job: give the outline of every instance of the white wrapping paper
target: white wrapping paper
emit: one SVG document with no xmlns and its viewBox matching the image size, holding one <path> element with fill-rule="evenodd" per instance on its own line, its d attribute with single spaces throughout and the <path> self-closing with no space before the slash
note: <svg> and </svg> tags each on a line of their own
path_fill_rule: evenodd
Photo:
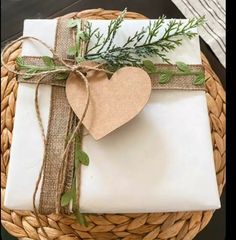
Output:
<svg viewBox="0 0 236 240">
<path fill-rule="evenodd" d="M 128 123 L 96 142 L 90 135 L 84 138 L 83 147 L 90 157 L 90 163 L 88 167 L 82 166 L 81 175 L 81 187 L 80 204 L 81 212 L 92 213 L 160 212 L 216 209 L 220 207 L 219 195 L 217 188 L 209 123 L 205 93 L 200 91 L 153 90 L 150 100 L 141 113 Z M 35 112 L 34 101 L 35 85 L 19 83 L 18 93 L 8 176 L 4 205 L 9 208 L 23 210 L 32 210 L 32 197 L 42 160 L 43 154 L 43 145 Z M 56 24 L 56 20 L 26 20 L 24 26 L 24 35 L 37 37 L 54 47 Z M 185 39 L 182 45 L 169 55 L 172 62 L 183 61 L 188 64 L 201 64 L 199 41 L 199 37 L 190 40 Z M 143 26 L 148 24 L 149 20 L 125 20 L 115 41 L 117 45 L 122 44 L 128 36 L 133 34 Z M 49 116 L 51 86 L 41 86 L 39 99 L 44 126 L 46 130 Z M 28 40 L 24 42 L 22 56 L 42 56 L 51 54 L 43 47 Z M 108 21 L 100 20 L 91 20 L 94 28 L 99 27 L 101 32 L 106 32 Z M 35 201 L 39 203 L 40 190 Z M 157 63 L 159 59 L 154 59 Z"/>
</svg>

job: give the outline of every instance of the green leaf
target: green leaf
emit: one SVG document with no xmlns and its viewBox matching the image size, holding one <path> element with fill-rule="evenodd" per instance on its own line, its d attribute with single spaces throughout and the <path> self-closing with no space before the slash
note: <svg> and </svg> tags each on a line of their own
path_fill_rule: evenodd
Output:
<svg viewBox="0 0 236 240">
<path fill-rule="evenodd" d="M 75 169 L 78 169 L 81 163 L 79 159 L 80 158 L 75 157 L 74 164 L 75 162 Z"/>
<path fill-rule="evenodd" d="M 53 58 L 47 56 L 43 56 L 42 59 L 45 65 L 51 68 L 55 67 L 55 66 Z"/>
<path fill-rule="evenodd" d="M 71 47 L 67 50 L 67 54 L 70 56 L 75 56 L 77 52 L 76 47 Z"/>
<path fill-rule="evenodd" d="M 204 84 L 205 80 L 205 76 L 204 73 L 200 73 L 200 74 L 196 76 L 197 77 L 193 80 L 193 84 L 196 85 L 200 85 Z"/>
<path fill-rule="evenodd" d="M 76 56 L 76 62 L 78 63 L 80 63 L 86 60 L 85 59 L 84 57 L 78 56 L 77 58 Z"/>
<path fill-rule="evenodd" d="M 150 60 L 144 60 L 143 63 L 144 68 L 147 72 L 151 73 L 155 72 L 157 68 L 156 67 L 152 61 Z"/>
<path fill-rule="evenodd" d="M 84 40 L 86 41 L 90 40 L 88 39 L 90 38 L 88 33 L 84 31 L 83 34 L 84 32 Z"/>
<path fill-rule="evenodd" d="M 80 162 L 82 164 L 88 166 L 89 164 L 89 158 L 87 154 L 83 151 L 81 149 L 77 148 L 75 154 L 75 160 Z"/>
<path fill-rule="evenodd" d="M 21 57 L 16 57 L 16 62 L 19 67 L 22 67 L 24 64 L 24 59 Z"/>
<path fill-rule="evenodd" d="M 75 212 L 74 211 L 76 218 L 77 222 L 81 224 L 82 226 L 86 226 L 87 228 L 88 224 L 86 220 L 85 217 L 82 213 L 81 214 L 77 208 Z"/>
<path fill-rule="evenodd" d="M 179 62 L 181 61 L 177 62 L 176 63 L 177 67 L 180 71 L 185 72 L 190 72 L 190 69 L 188 65 L 183 62 Z"/>
<path fill-rule="evenodd" d="M 80 21 L 81 20 L 75 19 L 77 20 L 71 19 L 69 20 L 68 21 L 67 26 L 70 28 L 76 27 L 77 25 Z"/>
<path fill-rule="evenodd" d="M 107 70 L 111 72 L 114 72 L 118 70 L 120 68 L 118 66 L 114 65 L 112 65 L 108 63 L 106 67 Z M 110 78 L 112 76 L 111 74 Z"/>
<path fill-rule="evenodd" d="M 37 69 L 30 69 L 25 72 L 31 74 L 37 73 Z M 32 75 L 33 76 L 28 75 L 24 75 L 23 78 L 24 79 L 26 80 L 31 78 L 34 76 Z"/>
<path fill-rule="evenodd" d="M 160 76 L 159 83 L 162 84 L 168 83 L 171 79 L 173 75 L 172 74 L 171 72 L 164 72 L 166 73 L 161 73 Z"/>
<path fill-rule="evenodd" d="M 68 72 L 63 72 L 56 74 L 55 78 L 58 80 L 64 80 L 68 78 L 69 74 Z"/>
<path fill-rule="evenodd" d="M 78 30 L 77 34 L 77 38 L 78 40 L 81 39 L 84 41 L 86 41 L 88 37 L 87 33 L 80 30 Z"/>
<path fill-rule="evenodd" d="M 61 206 L 63 207 L 69 204 L 71 200 L 73 197 L 73 192 L 72 191 L 68 191 L 64 193 L 61 198 Z"/>
<path fill-rule="evenodd" d="M 74 212 L 77 208 L 78 204 L 77 198 L 76 183 L 76 179 L 75 174 L 74 176 L 71 189 L 72 193 L 72 208 Z"/>
</svg>

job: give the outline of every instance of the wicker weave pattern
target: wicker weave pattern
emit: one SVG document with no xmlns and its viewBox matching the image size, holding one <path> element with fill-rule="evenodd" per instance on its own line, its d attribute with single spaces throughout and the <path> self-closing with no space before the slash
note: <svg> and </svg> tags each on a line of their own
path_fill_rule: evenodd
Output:
<svg viewBox="0 0 236 240">
<path fill-rule="evenodd" d="M 155 213 L 147 214 L 122 214 L 88 215 L 89 227 L 81 227 L 72 217 L 53 214 L 46 216 L 41 216 L 42 223 L 45 228 L 45 230 L 52 239 L 65 240 L 88 239 L 98 239 L 102 240 L 121 239 L 125 240 L 140 239 L 150 240 L 154 239 L 171 240 L 190 240 L 194 238 L 198 232 L 202 230 L 208 223 L 213 215 L 213 211 L 206 211 L 202 212 Z M 214 156 L 219 192 L 221 195 L 225 182 L 225 101 L 225 92 L 218 78 L 211 68 L 206 58 L 202 54 L 202 59 L 206 72 L 206 78 L 209 78 L 206 83 L 207 90 L 206 94 L 207 98 L 214 150 Z M 7 72 L 2 66 L 1 71 L 1 151 L 1 191 L 3 200 L 6 183 L 9 157 L 9 152 L 12 140 L 12 131 L 14 122 L 15 106 L 17 95 L 17 84 L 15 75 Z M 12 211 L 1 205 L 1 219 L 2 224 L 10 234 L 21 239 L 45 239 L 42 235 L 41 231 L 33 213 L 29 211 Z M 64 16 L 64 18 L 70 18 L 83 17 L 95 19 L 114 19 L 120 12 L 100 9 L 92 9 L 76 13 L 72 13 Z M 15 66 L 15 59 L 21 52 L 21 44 L 17 43 L 6 53 L 4 57 L 9 66 Z M 144 16 L 136 13 L 128 12 L 126 18 L 145 18 Z"/>
</svg>

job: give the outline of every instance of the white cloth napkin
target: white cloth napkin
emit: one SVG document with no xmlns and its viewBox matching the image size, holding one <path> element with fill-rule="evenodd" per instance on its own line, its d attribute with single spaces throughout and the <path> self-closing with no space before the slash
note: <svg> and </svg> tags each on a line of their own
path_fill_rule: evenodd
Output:
<svg viewBox="0 0 236 240">
<path fill-rule="evenodd" d="M 82 166 L 81 175 L 81 187 L 80 204 L 81 212 L 92 213 L 159 212 L 216 209 L 220 207 L 219 197 L 217 188 L 207 107 L 204 91 L 187 91 L 153 90 L 150 100 L 141 113 L 131 121 L 97 142 L 90 135 L 84 138 L 83 147 L 90 157 L 90 163 L 88 167 Z M 38 124 L 35 113 L 34 102 L 35 85 L 19 83 L 14 129 L 5 199 L 5 206 L 12 209 L 32 210 L 32 197 L 36 181 L 42 161 L 43 151 L 43 145 Z M 56 20 L 26 20 L 24 24 L 24 35 L 37 37 L 46 42 L 53 48 L 55 39 Z M 182 45 L 169 55 L 172 62 L 183 61 L 189 64 L 201 64 L 199 42 L 199 37 L 190 40 L 185 39 Z M 128 37 L 143 26 L 149 24 L 149 20 L 125 20 L 120 31 L 115 43 L 120 45 Z M 47 128 L 49 115 L 51 86 L 41 86 L 39 99 L 44 127 Z M 35 56 L 50 55 L 44 47 L 27 40 L 23 46 L 22 55 Z M 105 33 L 108 21 L 100 20 L 91 20 L 94 28 L 99 27 L 101 32 Z M 39 201 L 40 190 L 37 196 L 37 205 Z"/>
</svg>

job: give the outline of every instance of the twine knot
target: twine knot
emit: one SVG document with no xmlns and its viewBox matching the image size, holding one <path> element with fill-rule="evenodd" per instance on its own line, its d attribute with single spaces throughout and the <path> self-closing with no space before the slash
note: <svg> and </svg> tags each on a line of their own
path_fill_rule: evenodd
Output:
<svg viewBox="0 0 236 240">
<path fill-rule="evenodd" d="M 80 67 L 77 65 L 72 65 L 70 69 L 72 71 L 70 72 L 76 73 L 76 70 Z"/>
</svg>

